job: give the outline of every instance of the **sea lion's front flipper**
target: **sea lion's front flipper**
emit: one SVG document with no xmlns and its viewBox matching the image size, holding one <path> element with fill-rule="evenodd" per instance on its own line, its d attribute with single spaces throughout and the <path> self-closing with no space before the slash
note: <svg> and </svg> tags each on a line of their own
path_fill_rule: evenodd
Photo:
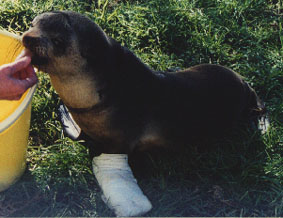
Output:
<svg viewBox="0 0 283 218">
<path fill-rule="evenodd" d="M 99 156 L 93 158 L 93 171 L 100 186 L 103 192 L 103 196 L 102 198 L 109 207 L 114 210 L 115 214 L 122 217 L 137 216 L 144 214 L 151 210 L 152 206 L 149 200 L 143 193 L 139 187 L 128 164 L 128 156 L 125 154 L 102 154 Z"/>
<path fill-rule="evenodd" d="M 72 116 L 67 108 L 64 104 L 61 104 L 58 109 L 58 113 L 60 120 L 61 123 L 65 134 L 69 137 L 74 140 L 77 140 L 81 134 L 81 130 L 80 128 L 74 120 Z"/>
</svg>

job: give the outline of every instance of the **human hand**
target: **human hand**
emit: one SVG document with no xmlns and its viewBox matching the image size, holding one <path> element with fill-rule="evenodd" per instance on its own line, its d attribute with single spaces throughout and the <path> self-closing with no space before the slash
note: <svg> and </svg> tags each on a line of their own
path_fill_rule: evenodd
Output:
<svg viewBox="0 0 283 218">
<path fill-rule="evenodd" d="M 0 101 L 1 99 L 10 100 L 19 100 L 24 92 L 29 88 L 35 84 L 36 84 L 38 80 L 36 75 L 34 69 L 31 64 L 31 58 L 27 53 L 25 50 L 24 52 L 20 54 L 18 58 L 12 63 L 7 64 L 0 66 Z"/>
</svg>

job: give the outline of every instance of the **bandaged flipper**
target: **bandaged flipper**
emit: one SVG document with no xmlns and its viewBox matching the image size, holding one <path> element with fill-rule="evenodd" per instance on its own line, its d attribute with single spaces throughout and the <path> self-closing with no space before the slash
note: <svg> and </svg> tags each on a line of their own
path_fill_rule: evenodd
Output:
<svg viewBox="0 0 283 218">
<path fill-rule="evenodd" d="M 100 156 L 94 157 L 93 162 L 93 170 L 97 180 L 103 192 L 102 198 L 107 205 L 113 210 L 117 216 L 136 216 L 141 215 L 149 211 L 153 207 L 148 199 L 143 193 L 139 187 L 128 164 L 128 156 L 125 154 L 101 154 Z"/>
</svg>

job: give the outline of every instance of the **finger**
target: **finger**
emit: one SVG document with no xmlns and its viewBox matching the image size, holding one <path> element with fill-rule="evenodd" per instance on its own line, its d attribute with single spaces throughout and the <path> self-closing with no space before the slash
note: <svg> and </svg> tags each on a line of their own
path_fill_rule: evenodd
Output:
<svg viewBox="0 0 283 218">
<path fill-rule="evenodd" d="M 16 95 L 14 96 L 10 96 L 5 98 L 5 100 L 20 100 L 22 96 L 23 95 Z"/>
<path fill-rule="evenodd" d="M 17 60 L 21 59 L 21 58 L 26 56 L 31 57 L 31 53 L 32 54 L 30 50 L 29 52 L 29 50 L 25 48 L 24 50 L 23 48 L 23 50 L 18 56 L 16 59 Z"/>
<path fill-rule="evenodd" d="M 32 75 L 36 75 L 34 68 L 31 64 L 26 67 L 26 72 L 28 76 Z"/>
<path fill-rule="evenodd" d="M 8 87 L 12 86 L 11 87 L 11 89 L 7 90 L 7 86 L 6 89 L 4 86 L 4 90 L 2 90 L 0 98 L 1 101 L 1 99 L 12 100 L 18 100 L 26 90 L 26 88 L 21 84 L 17 82 L 20 80 L 15 80 L 17 81 L 10 81 Z"/>
<path fill-rule="evenodd" d="M 31 78 L 31 76 L 34 80 L 33 76 L 34 78 L 36 75 L 33 67 L 30 63 L 26 68 L 13 74 L 12 77 L 18 79 L 22 80 L 27 78 Z"/>
<path fill-rule="evenodd" d="M 27 56 L 22 58 L 18 60 L 17 60 L 14 62 L 6 65 L 4 69 L 5 69 L 5 72 L 9 75 L 11 75 L 15 73 L 16 72 L 20 71 L 25 68 L 30 64 L 31 60 L 31 58 Z"/>
<path fill-rule="evenodd" d="M 17 93 L 21 94 L 24 93 L 27 89 L 31 87 L 35 84 L 36 84 L 38 80 L 36 76 L 37 75 L 30 77 L 23 80 L 19 80 L 17 81 L 19 89 L 18 90 L 19 92 Z"/>
<path fill-rule="evenodd" d="M 16 79 L 21 79 L 21 72 L 20 71 L 15 73 L 11 76 Z"/>
<path fill-rule="evenodd" d="M 22 80 L 26 79 L 28 76 L 27 68 L 24 69 L 20 71 L 19 72 L 19 77 L 20 75 L 19 79 Z"/>
<path fill-rule="evenodd" d="M 22 80 L 27 78 L 28 76 L 28 74 L 27 69 L 23 69 L 25 70 L 20 71 L 20 79 Z"/>
<path fill-rule="evenodd" d="M 18 60 L 27 55 L 24 54 L 26 53 L 24 49 L 22 52 L 21 50 L 21 53 L 17 56 L 15 60 Z"/>
<path fill-rule="evenodd" d="M 26 78 L 30 80 L 31 82 L 32 83 L 36 84 L 34 83 L 38 82 L 38 78 L 32 65 L 29 65 L 26 69 Z"/>
<path fill-rule="evenodd" d="M 28 76 L 27 69 L 23 69 L 23 70 L 17 72 L 12 75 L 13 78 L 22 80 L 27 78 Z"/>
</svg>

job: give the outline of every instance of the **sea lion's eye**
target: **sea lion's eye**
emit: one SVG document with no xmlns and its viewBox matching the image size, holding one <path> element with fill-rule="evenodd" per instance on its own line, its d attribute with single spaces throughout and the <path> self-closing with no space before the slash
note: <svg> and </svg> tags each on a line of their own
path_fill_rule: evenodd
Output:
<svg viewBox="0 0 283 218">
<path fill-rule="evenodd" d="M 51 41 L 52 42 L 54 46 L 60 46 L 61 43 L 62 45 L 63 40 L 59 38 L 52 38 Z"/>
<path fill-rule="evenodd" d="M 60 56 L 64 54 L 66 50 L 67 46 L 67 42 L 65 38 L 61 37 L 50 37 L 50 40 L 53 46 L 53 51 L 55 56 Z"/>
</svg>

